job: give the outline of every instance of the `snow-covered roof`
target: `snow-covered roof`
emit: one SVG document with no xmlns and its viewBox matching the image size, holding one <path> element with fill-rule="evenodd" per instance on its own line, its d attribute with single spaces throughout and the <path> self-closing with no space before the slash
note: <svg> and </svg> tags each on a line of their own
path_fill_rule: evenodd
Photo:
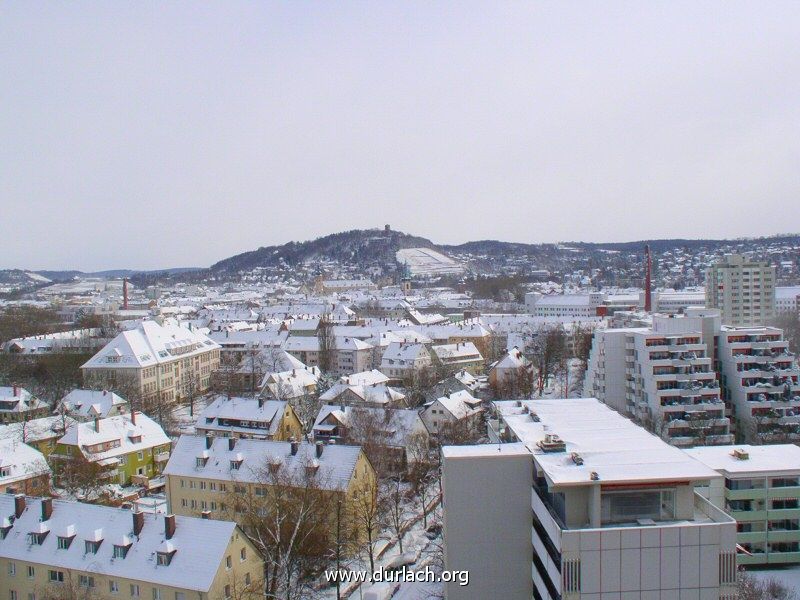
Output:
<svg viewBox="0 0 800 600">
<path fill-rule="evenodd" d="M 800 474 L 800 447 L 794 444 L 779 444 L 754 446 L 743 444 L 741 445 L 711 446 L 684 449 L 687 454 L 711 468 L 724 474 L 772 473 L 779 474 Z M 744 460 L 736 457 L 734 453 L 735 449 L 743 452 L 748 456 Z"/>
<path fill-rule="evenodd" d="M 233 397 L 229 399 L 225 396 L 219 396 L 209 404 L 196 419 L 196 427 L 208 430 L 243 431 L 251 434 L 258 430 L 268 435 L 274 435 L 280 426 L 287 402 L 279 400 L 262 400 L 259 407 L 259 400 L 250 398 Z M 239 428 L 220 421 L 246 421 L 250 424 L 247 429 Z"/>
<path fill-rule="evenodd" d="M 179 516 L 175 516 L 175 533 L 169 541 L 175 551 L 169 566 L 157 565 L 155 555 L 165 540 L 164 516 L 144 513 L 144 527 L 138 536 L 132 536 L 133 524 L 132 512 L 104 506 L 57 500 L 52 501 L 52 514 L 47 521 L 41 522 L 41 499 L 26 498 L 26 507 L 5 538 L 0 541 L 0 554 L 3 558 L 84 572 L 90 571 L 102 575 L 207 593 L 226 555 L 227 547 L 237 526 L 234 522 Z M 3 494 L 0 498 L 0 515 L 14 515 L 14 496 Z M 50 532 L 40 545 L 29 543 L 29 534 L 44 525 Z M 84 542 L 99 536 L 104 540 L 95 554 L 87 556 Z M 124 540 L 131 545 L 124 558 L 114 558 L 114 544 L 122 544 Z M 58 547 L 58 536 L 74 535 L 75 539 L 66 549 Z"/>
<path fill-rule="evenodd" d="M 127 401 L 113 392 L 105 390 L 100 391 L 94 390 L 76 389 L 67 394 L 61 401 L 61 406 L 69 413 L 82 418 L 93 418 L 97 417 L 104 418 L 108 415 L 110 411 L 116 407 L 120 407 L 128 405 Z"/>
<path fill-rule="evenodd" d="M 213 350 L 219 349 L 220 345 L 198 331 L 170 324 L 161 325 L 155 321 L 144 321 L 135 329 L 123 332 L 118 335 L 81 367 L 86 369 L 99 368 L 140 368 L 192 357 Z"/>
<path fill-rule="evenodd" d="M 0 439 L 0 486 L 4 486 L 40 475 L 49 473 L 50 469 L 42 453 L 22 442 L 10 439 Z"/>
<path fill-rule="evenodd" d="M 354 407 L 348 406 L 342 407 L 334 405 L 323 405 L 316 418 L 313 428 L 317 430 L 319 425 L 330 424 L 331 418 L 347 427 L 358 418 L 358 413 L 362 412 L 374 419 L 376 423 L 382 424 L 389 445 L 401 447 L 405 446 L 409 436 L 413 433 L 418 424 L 421 424 L 419 413 L 415 410 L 407 409 L 394 409 L 374 407 Z"/>
<path fill-rule="evenodd" d="M 278 399 L 285 398 L 294 398 L 302 396 L 317 384 L 321 373 L 318 367 L 306 367 L 301 369 L 294 369 L 282 372 L 268 374 L 262 382 L 262 392 Z"/>
<path fill-rule="evenodd" d="M 319 397 L 320 401 L 325 402 L 331 402 L 335 403 L 340 396 L 348 391 L 354 394 L 362 400 L 367 403 L 379 405 L 393 404 L 397 404 L 405 399 L 405 394 L 394 388 L 388 386 L 384 383 L 364 384 L 357 384 L 353 385 L 349 384 L 337 383 Z"/>
<path fill-rule="evenodd" d="M 0 426 L 0 440 L 7 440 L 24 441 L 27 443 L 33 443 L 54 438 L 58 438 L 62 437 L 67 429 L 77 422 L 74 418 L 68 416 L 55 415 L 19 422 L 15 422 Z"/>
<path fill-rule="evenodd" d="M 390 379 L 380 371 L 376 369 L 369 370 L 340 377 L 339 382 L 340 383 L 348 385 L 369 385 L 385 383 Z"/>
<path fill-rule="evenodd" d="M 145 414 L 136 412 L 134 425 L 130 414 L 120 415 L 83 423 L 79 423 L 72 427 L 68 428 L 64 436 L 58 440 L 58 444 L 70 445 L 79 447 L 84 456 L 93 461 L 100 461 L 114 458 L 158 446 L 170 444 L 170 440 L 159 425 Z M 101 452 L 90 452 L 86 449 L 101 443 L 119 441 L 119 446 L 110 448 Z"/>
<path fill-rule="evenodd" d="M 458 392 L 452 393 L 448 396 L 439 397 L 433 404 L 437 403 L 450 412 L 456 419 L 460 420 L 474 415 L 480 411 L 481 400 L 474 398 L 466 389 Z"/>
<path fill-rule="evenodd" d="M 279 463 L 283 473 L 300 481 L 304 478 L 303 468 L 313 463 L 319 466 L 316 477 L 321 487 L 340 490 L 347 489 L 362 449 L 358 446 L 332 445 L 324 446 L 321 456 L 316 457 L 316 445 L 307 442 L 299 443 L 296 455 L 291 455 L 291 442 L 251 439 L 239 439 L 234 441 L 233 449 L 229 448 L 232 438 L 211 437 L 183 435 L 177 442 L 164 471 L 165 475 L 192 477 L 229 481 L 233 480 L 251 483 L 263 483 L 269 481 L 265 474 L 271 463 Z M 238 469 L 231 469 L 231 461 L 242 461 Z M 204 466 L 197 466 L 199 457 L 208 458 Z"/>
<path fill-rule="evenodd" d="M 429 354 L 426 348 L 422 343 L 404 343 L 392 342 L 386 349 L 381 360 L 414 360 L 420 356 Z"/>
<path fill-rule="evenodd" d="M 595 471 L 602 483 L 627 483 L 683 480 L 688 481 L 702 481 L 718 477 L 718 473 L 693 459 L 681 450 L 668 444 L 594 398 L 575 399 L 539 399 L 518 401 L 497 401 L 495 405 L 502 418 L 518 439 L 526 444 L 553 485 L 585 485 L 591 482 L 590 474 Z M 547 453 L 542 451 L 537 444 L 549 434 L 556 434 L 566 445 L 566 451 Z M 571 458 L 571 453 L 578 453 L 584 464 L 578 465 Z M 530 413 L 537 415 L 535 421 Z"/>
<path fill-rule="evenodd" d="M 35 397 L 26 389 L 16 386 L 0 386 L 0 412 L 15 412 L 19 413 L 44 408 L 47 406 L 44 402 Z"/>
<path fill-rule="evenodd" d="M 439 359 L 443 361 L 449 361 L 469 359 L 476 360 L 482 360 L 482 356 L 476 346 L 471 342 L 461 342 L 457 343 L 432 346 L 432 350 Z"/>
</svg>

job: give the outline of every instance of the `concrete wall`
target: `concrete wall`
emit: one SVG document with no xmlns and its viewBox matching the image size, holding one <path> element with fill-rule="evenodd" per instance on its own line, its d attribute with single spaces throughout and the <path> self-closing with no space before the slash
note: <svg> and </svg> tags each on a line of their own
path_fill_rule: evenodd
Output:
<svg viewBox="0 0 800 600">
<path fill-rule="evenodd" d="M 531 509 L 532 459 L 529 451 L 521 444 L 505 444 L 501 446 L 493 445 L 462 447 L 450 455 L 448 446 L 443 450 L 444 458 L 443 480 L 444 508 L 445 570 L 469 570 L 469 585 L 447 584 L 446 591 L 447 600 L 485 598 L 502 598 L 506 600 L 530 600 L 532 593 L 531 565 L 532 555 L 531 528 L 532 524 Z M 471 455 L 463 448 L 476 448 L 475 454 Z"/>
</svg>

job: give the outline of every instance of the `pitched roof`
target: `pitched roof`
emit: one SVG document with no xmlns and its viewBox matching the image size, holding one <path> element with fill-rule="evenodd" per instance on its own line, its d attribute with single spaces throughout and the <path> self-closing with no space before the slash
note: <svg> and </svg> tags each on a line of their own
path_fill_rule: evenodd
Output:
<svg viewBox="0 0 800 600">
<path fill-rule="evenodd" d="M 89 571 L 106 576 L 148 582 L 158 585 L 208 592 L 225 555 L 230 539 L 236 528 L 235 522 L 177 516 L 175 532 L 169 542 L 176 551 L 169 566 L 156 565 L 155 555 L 165 540 L 164 518 L 160 515 L 144 513 L 144 526 L 139 536 L 132 535 L 133 521 L 132 512 L 108 507 L 53 499 L 53 510 L 49 520 L 41 522 L 41 500 L 27 497 L 25 511 L 14 523 L 6 538 L 0 541 L 0 557 L 85 572 Z M 0 516 L 14 515 L 14 496 L 2 494 L 0 498 Z M 30 544 L 28 534 L 41 528 L 51 532 L 40 545 Z M 94 539 L 99 536 L 103 541 L 96 553 L 87 558 L 84 541 Z M 114 544 L 132 544 L 124 558 L 113 558 Z M 58 536 L 76 536 L 67 549 L 58 548 Z"/>
<path fill-rule="evenodd" d="M 196 421 L 196 427 L 206 429 L 228 430 L 243 433 L 254 433 L 259 430 L 254 427 L 243 428 L 219 424 L 220 419 L 227 420 L 248 421 L 252 424 L 254 423 L 263 424 L 263 432 L 269 435 L 276 433 L 282 421 L 287 402 L 279 400 L 263 400 L 260 408 L 258 399 L 235 397 L 229 399 L 224 396 L 219 396 L 206 407 L 198 417 Z"/>
<path fill-rule="evenodd" d="M 206 436 L 183 435 L 178 441 L 164 471 L 165 475 L 192 477 L 230 481 L 234 480 L 249 483 L 265 483 L 267 479 L 264 474 L 270 463 L 280 463 L 287 477 L 296 477 L 298 481 L 303 479 L 305 467 L 310 464 L 319 465 L 316 477 L 320 485 L 326 489 L 344 490 L 348 487 L 361 451 L 360 446 L 326 445 L 320 457 L 316 458 L 316 445 L 307 442 L 299 443 L 296 455 L 291 455 L 291 442 L 251 439 L 236 439 L 232 450 L 229 445 L 231 438 L 210 438 L 211 444 L 208 449 Z M 231 461 L 241 461 L 239 469 L 231 470 Z M 198 458 L 208 458 L 204 466 L 198 466 Z"/>
<path fill-rule="evenodd" d="M 8 439 L 0 439 L 0 485 L 5 485 L 24 480 L 39 475 L 49 473 L 50 469 L 41 452 L 19 441 Z M 3 475 L 2 471 L 8 471 L 8 475 Z"/>
<path fill-rule="evenodd" d="M 115 416 L 90 422 L 80 423 L 68 428 L 64 436 L 58 440 L 58 444 L 77 446 L 86 458 L 94 461 L 112 458 L 170 443 L 170 440 L 158 424 L 143 413 L 137 412 L 134 425 L 129 414 Z M 98 453 L 90 453 L 85 448 L 117 439 L 121 445 Z"/>
<path fill-rule="evenodd" d="M 188 358 L 211 350 L 220 349 L 219 345 L 200 332 L 171 324 L 161 325 L 154 321 L 142 321 L 137 328 L 120 333 L 80 368 L 140 368 L 168 362 L 181 358 Z"/>
<path fill-rule="evenodd" d="M 67 394 L 61 401 L 61 406 L 68 412 L 84 418 L 93 418 L 96 416 L 103 418 L 115 407 L 127 405 L 127 401 L 113 392 L 92 390 L 76 389 Z"/>
</svg>

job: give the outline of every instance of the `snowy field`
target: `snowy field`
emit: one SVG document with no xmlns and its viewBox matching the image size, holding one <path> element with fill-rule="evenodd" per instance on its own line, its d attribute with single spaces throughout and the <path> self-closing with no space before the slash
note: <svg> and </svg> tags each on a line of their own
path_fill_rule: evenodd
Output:
<svg viewBox="0 0 800 600">
<path fill-rule="evenodd" d="M 464 271 L 464 267 L 452 259 L 440 253 L 430 249 L 423 248 L 399 249 L 396 254 L 396 258 L 399 263 L 407 265 L 412 275 L 428 275 L 459 274 Z"/>
<path fill-rule="evenodd" d="M 773 567 L 766 569 L 748 569 L 747 573 L 760 580 L 774 579 L 793 590 L 800 596 L 800 566 L 792 566 L 784 568 Z"/>
</svg>

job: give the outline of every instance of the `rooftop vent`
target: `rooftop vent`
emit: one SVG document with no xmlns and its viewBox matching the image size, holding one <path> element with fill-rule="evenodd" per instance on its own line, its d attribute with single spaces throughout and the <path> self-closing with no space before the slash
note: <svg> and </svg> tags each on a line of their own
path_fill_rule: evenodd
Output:
<svg viewBox="0 0 800 600">
<path fill-rule="evenodd" d="M 577 465 L 579 465 L 579 466 L 584 464 L 584 460 L 577 452 L 573 452 L 570 456 L 571 460 Z"/>
<path fill-rule="evenodd" d="M 599 481 L 600 479 L 600 477 L 598 473 L 593 471 L 590 474 L 590 479 L 593 481 Z"/>
<path fill-rule="evenodd" d="M 537 442 L 537 446 L 544 452 L 550 453 L 553 452 L 562 452 L 566 450 L 566 444 L 557 434 L 546 434 L 544 438 Z"/>
<path fill-rule="evenodd" d="M 742 449 L 734 449 L 732 453 L 733 457 L 739 460 L 748 460 L 749 458 L 749 454 L 746 450 Z"/>
</svg>

